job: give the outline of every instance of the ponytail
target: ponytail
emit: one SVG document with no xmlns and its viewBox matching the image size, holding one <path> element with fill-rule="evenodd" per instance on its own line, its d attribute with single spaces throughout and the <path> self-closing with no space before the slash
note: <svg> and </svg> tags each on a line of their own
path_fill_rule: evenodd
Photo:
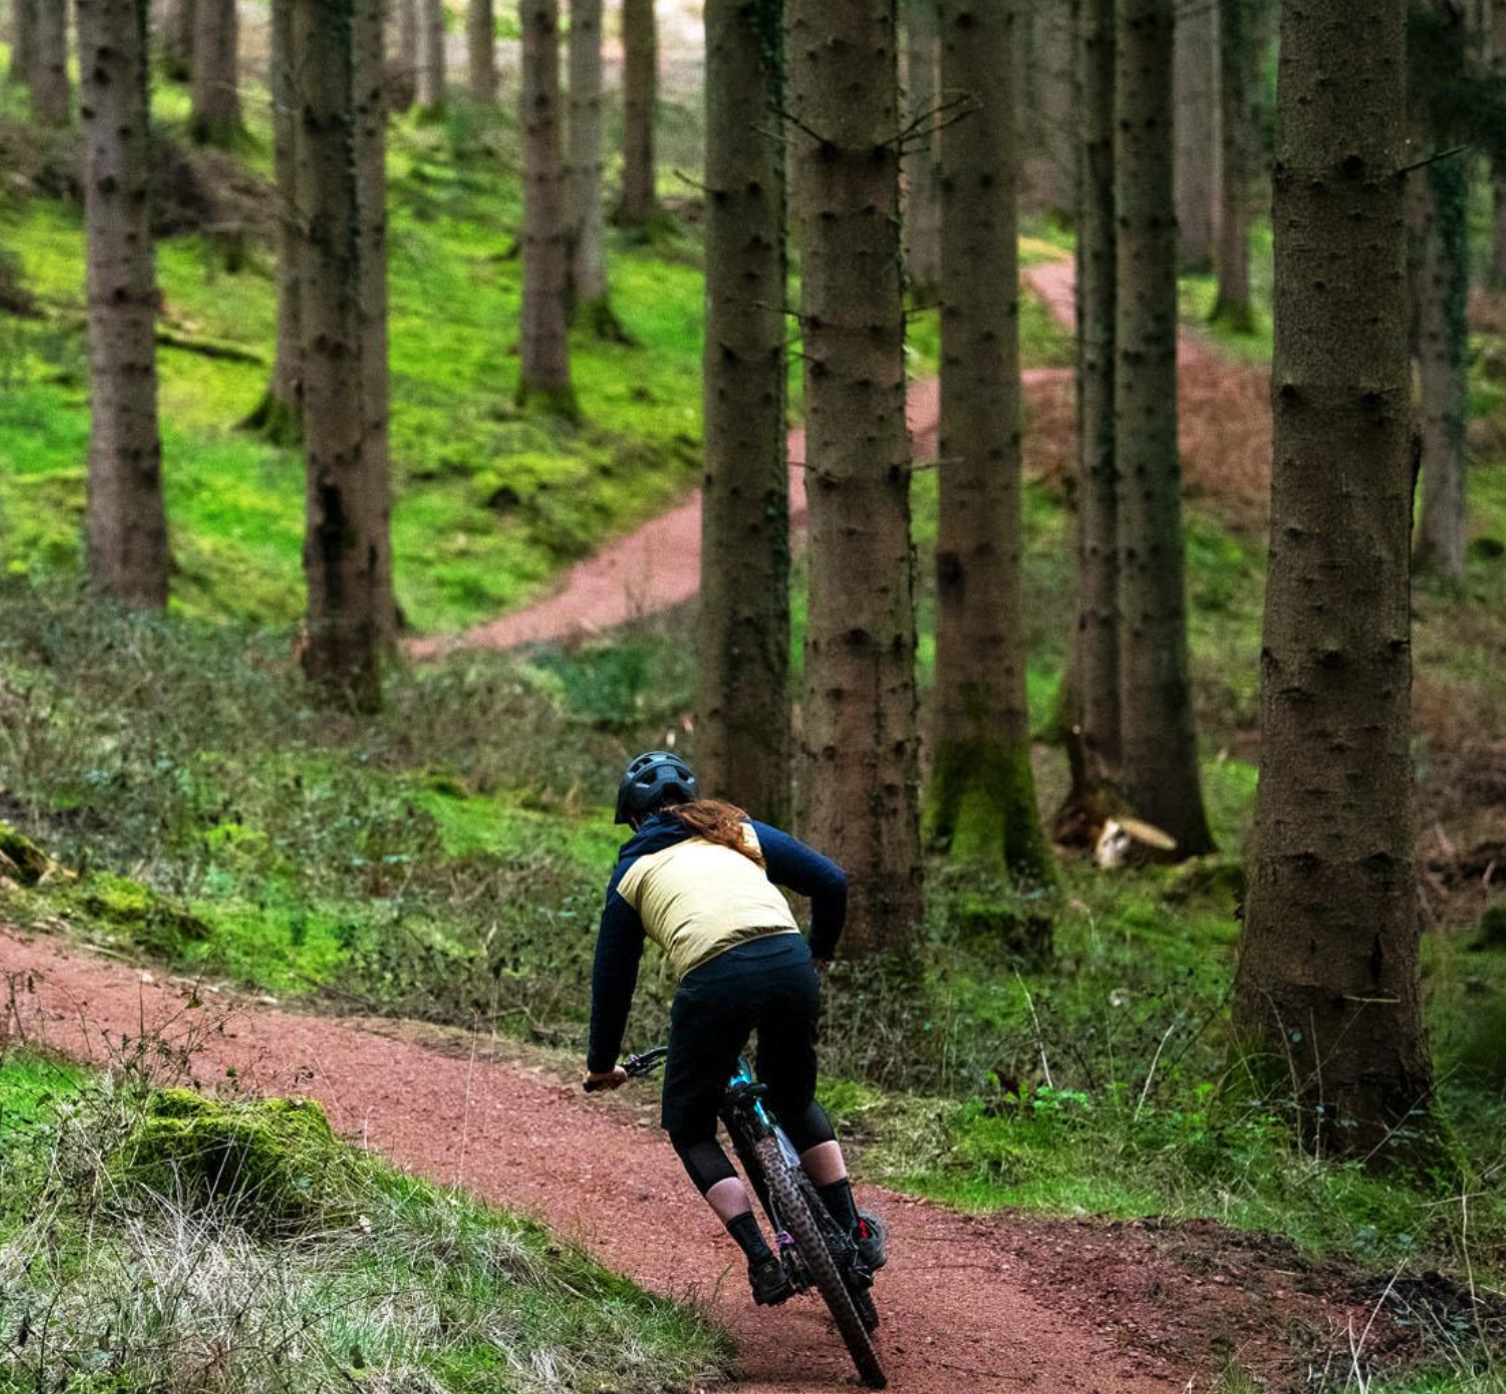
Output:
<svg viewBox="0 0 1506 1394">
<path fill-rule="evenodd" d="M 745 830 L 747 815 L 734 805 L 718 800 L 703 799 L 676 805 L 668 810 L 695 836 L 713 844 L 738 852 L 763 867 L 765 862 L 762 852 L 747 840 Z"/>
</svg>

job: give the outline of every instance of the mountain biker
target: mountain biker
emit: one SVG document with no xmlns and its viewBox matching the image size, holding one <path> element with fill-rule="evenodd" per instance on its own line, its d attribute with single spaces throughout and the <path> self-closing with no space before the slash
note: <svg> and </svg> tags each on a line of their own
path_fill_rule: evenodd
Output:
<svg viewBox="0 0 1506 1394">
<path fill-rule="evenodd" d="M 730 804 L 701 798 L 697 778 L 685 760 L 668 751 L 638 755 L 628 766 L 619 786 L 616 822 L 632 827 L 608 886 L 595 952 L 588 1074 L 591 1087 L 616 1089 L 629 1078 L 618 1060 L 645 938 L 660 947 L 679 983 L 672 1007 L 660 1121 L 690 1177 L 746 1256 L 755 1303 L 774 1306 L 793 1294 L 784 1269 L 762 1234 L 748 1193 L 716 1137 L 719 1103 L 750 1033 L 758 1031 L 757 1074 L 808 1175 L 833 1217 L 852 1233 L 860 1261 L 871 1274 L 886 1262 L 884 1229 L 877 1216 L 858 1213 L 840 1146 L 825 1111 L 815 1100 L 819 968 L 828 966 L 845 920 L 847 879 L 840 867 L 784 832 L 752 820 Z M 811 898 L 810 945 L 801 935 L 779 886 Z"/>
</svg>

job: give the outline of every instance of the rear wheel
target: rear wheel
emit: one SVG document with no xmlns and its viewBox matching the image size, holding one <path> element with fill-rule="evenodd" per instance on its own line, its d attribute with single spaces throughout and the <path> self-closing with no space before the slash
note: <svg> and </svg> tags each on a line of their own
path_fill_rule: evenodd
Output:
<svg viewBox="0 0 1506 1394">
<path fill-rule="evenodd" d="M 826 1303 L 862 1380 L 871 1388 L 885 1389 L 887 1381 L 870 1337 L 868 1327 L 859 1312 L 822 1235 L 818 1220 L 781 1152 L 776 1138 L 769 1137 L 759 1140 L 756 1150 L 777 1218 L 797 1244 L 800 1257 Z"/>
</svg>

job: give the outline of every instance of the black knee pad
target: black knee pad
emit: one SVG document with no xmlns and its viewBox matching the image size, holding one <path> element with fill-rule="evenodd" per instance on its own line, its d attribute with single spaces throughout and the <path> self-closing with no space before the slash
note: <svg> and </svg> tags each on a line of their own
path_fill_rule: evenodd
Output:
<svg viewBox="0 0 1506 1394">
<path fill-rule="evenodd" d="M 804 1109 L 788 1116 L 781 1111 L 780 1120 L 796 1151 L 802 1155 L 814 1147 L 837 1139 L 828 1115 L 818 1102 L 811 1100 Z"/>
<path fill-rule="evenodd" d="M 735 1179 L 736 1172 L 725 1152 L 714 1137 L 688 1141 L 672 1134 L 670 1140 L 691 1179 L 703 1196 L 714 1186 L 725 1180 Z"/>
</svg>

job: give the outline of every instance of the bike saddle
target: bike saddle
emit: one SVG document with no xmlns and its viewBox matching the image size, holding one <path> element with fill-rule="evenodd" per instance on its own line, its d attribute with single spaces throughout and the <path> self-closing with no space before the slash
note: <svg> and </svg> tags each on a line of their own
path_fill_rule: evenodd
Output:
<svg viewBox="0 0 1506 1394">
<path fill-rule="evenodd" d="M 732 1087 L 727 1091 L 724 1101 L 728 1106 L 738 1106 L 753 1102 L 762 1098 L 768 1093 L 768 1085 L 760 1083 L 742 1083 Z"/>
</svg>

